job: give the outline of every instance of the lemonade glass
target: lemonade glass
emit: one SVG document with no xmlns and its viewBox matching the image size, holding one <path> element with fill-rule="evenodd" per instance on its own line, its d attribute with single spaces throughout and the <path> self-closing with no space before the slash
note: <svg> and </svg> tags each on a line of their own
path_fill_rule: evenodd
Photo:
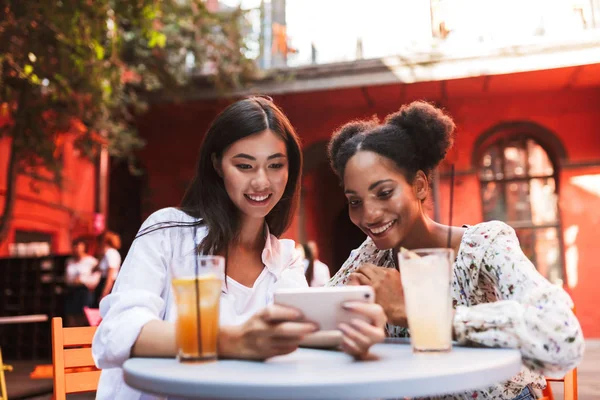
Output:
<svg viewBox="0 0 600 400">
<path fill-rule="evenodd" d="M 414 352 L 441 352 L 450 351 L 452 346 L 452 323 L 451 274 L 453 262 L 453 249 L 438 248 L 440 249 L 422 249 L 407 251 L 401 251 L 398 256 L 408 323 L 412 347 Z"/>
</svg>

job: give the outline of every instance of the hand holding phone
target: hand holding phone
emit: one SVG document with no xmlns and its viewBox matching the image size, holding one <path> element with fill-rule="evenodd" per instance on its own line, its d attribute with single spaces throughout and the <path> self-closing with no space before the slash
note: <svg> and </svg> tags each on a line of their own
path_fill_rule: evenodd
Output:
<svg viewBox="0 0 600 400">
<path fill-rule="evenodd" d="M 302 343 L 303 346 L 314 347 L 335 347 L 342 342 L 342 333 L 339 329 L 340 324 L 350 324 L 353 319 L 361 319 L 369 323 L 373 322 L 343 307 L 346 302 L 357 302 L 374 303 L 375 297 L 373 289 L 369 286 L 346 286 L 341 287 L 304 288 L 298 289 L 279 289 L 274 294 L 274 303 L 295 308 L 303 313 L 305 320 L 318 324 L 319 331 L 306 336 Z"/>
</svg>

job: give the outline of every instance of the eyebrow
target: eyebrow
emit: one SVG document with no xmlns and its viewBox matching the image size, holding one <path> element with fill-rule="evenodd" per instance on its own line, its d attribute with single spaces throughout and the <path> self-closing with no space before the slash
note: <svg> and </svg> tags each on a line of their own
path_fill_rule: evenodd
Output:
<svg viewBox="0 0 600 400">
<path fill-rule="evenodd" d="M 391 179 L 387 179 L 385 180 L 380 180 L 374 183 L 369 186 L 368 191 L 372 191 L 374 189 L 378 186 L 385 183 L 389 182 L 393 182 L 393 180 Z M 356 192 L 352 190 L 345 190 L 344 194 L 356 194 Z"/>
<path fill-rule="evenodd" d="M 240 153 L 236 155 L 232 158 L 240 158 L 256 161 L 256 158 L 250 155 L 244 153 Z M 277 158 L 287 158 L 285 157 L 287 156 L 282 153 L 275 153 L 277 154 L 270 155 L 267 159 L 267 160 L 271 160 Z"/>
</svg>

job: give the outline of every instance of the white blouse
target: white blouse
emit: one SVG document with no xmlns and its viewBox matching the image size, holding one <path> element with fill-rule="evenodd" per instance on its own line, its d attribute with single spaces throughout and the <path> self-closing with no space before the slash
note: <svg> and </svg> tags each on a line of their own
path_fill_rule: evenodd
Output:
<svg viewBox="0 0 600 400">
<path fill-rule="evenodd" d="M 74 285 L 76 280 L 79 279 L 80 283 L 92 290 L 96 287 L 99 281 L 99 275 L 92 272 L 98 263 L 97 258 L 87 255 L 78 261 L 74 258 L 70 258 L 66 260 L 65 279 L 66 284 L 70 286 Z"/>
<path fill-rule="evenodd" d="M 111 294 L 105 297 L 100 304 L 100 312 L 103 319 L 93 339 L 92 352 L 96 364 L 102 371 L 96 399 L 124 400 L 139 399 L 160 399 L 160 397 L 142 393 L 127 386 L 123 379 L 121 366 L 130 356 L 131 349 L 144 325 L 153 320 L 175 321 L 176 314 L 168 270 L 171 258 L 190 253 L 207 234 L 206 227 L 183 226 L 159 229 L 135 239 L 121 269 Z M 220 325 L 238 325 L 243 323 L 259 310 L 271 303 L 275 289 L 287 287 L 307 287 L 302 261 L 296 252 L 294 241 L 286 239 L 279 239 L 268 233 L 262 258 L 265 268 L 250 289 L 227 277 L 227 286 L 223 285 L 220 303 Z M 140 228 L 140 232 L 151 227 L 167 226 L 171 223 L 190 224 L 198 220 L 175 208 L 166 208 L 153 213 Z"/>
</svg>

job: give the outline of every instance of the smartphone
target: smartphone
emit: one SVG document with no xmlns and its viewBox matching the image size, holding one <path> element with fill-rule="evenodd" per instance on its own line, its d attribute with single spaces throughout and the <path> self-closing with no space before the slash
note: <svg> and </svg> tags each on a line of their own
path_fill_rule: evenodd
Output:
<svg viewBox="0 0 600 400">
<path fill-rule="evenodd" d="M 338 330 L 338 325 L 343 322 L 348 323 L 354 318 L 361 318 L 360 316 L 342 307 L 345 302 L 354 301 L 373 303 L 375 299 L 375 295 L 371 286 L 344 286 L 342 287 L 333 287 L 282 289 L 276 290 L 274 294 L 274 303 L 281 305 L 293 307 L 301 311 L 304 315 L 306 320 L 317 323 L 320 327 L 320 331 L 327 331 Z"/>
</svg>

